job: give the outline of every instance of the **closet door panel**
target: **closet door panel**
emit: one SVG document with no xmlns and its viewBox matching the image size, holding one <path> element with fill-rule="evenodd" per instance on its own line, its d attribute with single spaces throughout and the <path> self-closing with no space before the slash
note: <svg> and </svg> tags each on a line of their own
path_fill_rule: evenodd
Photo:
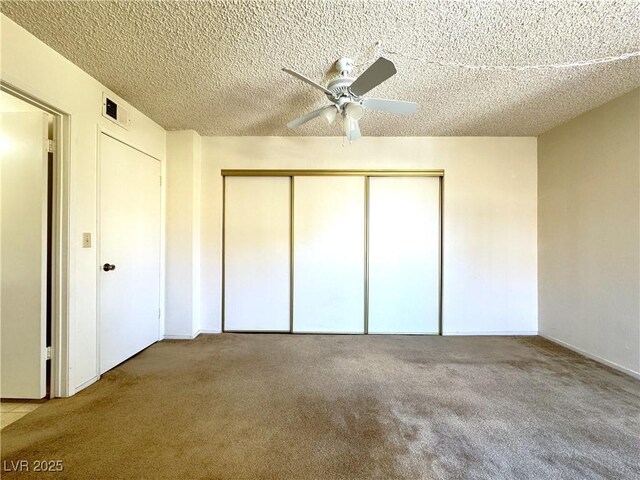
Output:
<svg viewBox="0 0 640 480">
<path fill-rule="evenodd" d="M 225 177 L 225 250 L 224 331 L 290 331 L 290 177 Z"/>
<path fill-rule="evenodd" d="M 365 256 L 364 247 L 365 225 L 365 177 L 333 176 L 305 176 L 294 178 L 294 265 L 293 332 L 338 333 L 364 333 L 364 286 Z"/>
<path fill-rule="evenodd" d="M 369 285 L 368 333 L 425 333 L 436 334 L 439 330 L 439 313 L 440 189 L 439 177 L 371 177 L 369 189 Z"/>
</svg>

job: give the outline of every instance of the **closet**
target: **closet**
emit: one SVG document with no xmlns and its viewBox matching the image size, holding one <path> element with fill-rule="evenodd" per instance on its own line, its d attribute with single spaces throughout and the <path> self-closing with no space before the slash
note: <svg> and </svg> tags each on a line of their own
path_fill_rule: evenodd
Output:
<svg viewBox="0 0 640 480">
<path fill-rule="evenodd" d="M 264 332 L 378 334 L 436 334 L 440 333 L 441 265 L 441 195 L 442 171 L 296 171 L 223 171 L 224 188 L 223 243 L 223 330 L 230 332 Z"/>
</svg>

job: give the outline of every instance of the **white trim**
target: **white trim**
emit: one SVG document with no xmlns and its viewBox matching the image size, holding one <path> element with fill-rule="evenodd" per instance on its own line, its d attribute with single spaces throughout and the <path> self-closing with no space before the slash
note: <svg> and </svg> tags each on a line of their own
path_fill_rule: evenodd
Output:
<svg viewBox="0 0 640 480">
<path fill-rule="evenodd" d="M 534 336 L 538 335 L 538 331 L 472 331 L 466 332 L 443 332 L 442 335 L 445 336 Z"/>
<path fill-rule="evenodd" d="M 165 340 L 193 340 L 201 334 L 219 334 L 223 333 L 219 330 L 201 329 L 196 332 L 192 335 L 164 335 L 162 339 Z M 289 333 L 288 331 L 284 333 Z"/>
<path fill-rule="evenodd" d="M 367 332 L 366 335 L 383 335 L 387 336 L 391 335 L 412 336 L 440 336 L 439 332 L 403 332 Z"/>
<path fill-rule="evenodd" d="M 194 340 L 197 335 L 197 333 L 193 335 L 165 335 L 163 336 L 163 340 Z"/>
<path fill-rule="evenodd" d="M 75 388 L 76 393 L 77 392 L 97 382 L 101 377 L 102 376 L 98 375 L 89 380 L 76 387 Z"/>
<path fill-rule="evenodd" d="M 361 331 L 317 331 L 295 330 L 291 332 L 287 331 L 277 332 L 272 333 L 283 333 L 294 335 L 368 335 Z M 267 331 L 265 332 L 255 331 L 248 331 L 245 333 L 271 333 Z M 228 332 L 231 333 L 244 333 L 241 331 L 237 331 L 235 332 Z"/>
<path fill-rule="evenodd" d="M 597 362 L 609 367 L 638 379 L 640 379 L 640 373 L 598 356 L 590 353 L 584 350 L 549 335 L 540 333 L 539 336 L 564 347 Z"/>
</svg>

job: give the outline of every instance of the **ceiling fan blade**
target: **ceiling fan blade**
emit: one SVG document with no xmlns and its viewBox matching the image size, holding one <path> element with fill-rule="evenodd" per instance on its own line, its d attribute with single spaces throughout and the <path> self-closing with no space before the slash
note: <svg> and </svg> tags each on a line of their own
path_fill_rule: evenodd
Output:
<svg viewBox="0 0 640 480">
<path fill-rule="evenodd" d="M 349 142 L 357 141 L 360 137 L 361 139 L 361 134 L 358 122 L 357 120 L 352 120 L 350 121 L 351 125 L 351 129 L 348 133 L 347 135 Z"/>
<path fill-rule="evenodd" d="M 349 89 L 354 95 L 359 96 L 363 95 L 397 73 L 395 66 L 391 61 L 383 57 L 380 57 L 352 83 Z"/>
<path fill-rule="evenodd" d="M 335 109 L 335 105 L 329 105 L 313 111 L 287 123 L 287 128 L 293 129 L 321 115 L 325 110 L 330 109 Z"/>
<path fill-rule="evenodd" d="M 404 115 L 410 115 L 415 113 L 417 109 L 417 104 L 413 102 L 398 101 L 394 100 L 370 98 L 368 99 L 363 99 L 362 104 L 366 109 L 397 114 Z"/>
<path fill-rule="evenodd" d="M 299 73 L 289 69 L 283 68 L 282 70 L 287 73 L 318 89 L 331 96 L 334 96 L 333 92 L 318 84 L 310 79 Z"/>
</svg>

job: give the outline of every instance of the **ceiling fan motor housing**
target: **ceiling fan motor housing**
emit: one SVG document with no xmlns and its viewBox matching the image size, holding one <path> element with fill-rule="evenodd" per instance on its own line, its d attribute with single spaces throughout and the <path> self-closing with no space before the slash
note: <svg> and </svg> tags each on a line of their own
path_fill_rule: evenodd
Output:
<svg viewBox="0 0 640 480">
<path fill-rule="evenodd" d="M 330 81 L 327 87 L 333 94 L 333 96 L 327 94 L 328 99 L 336 104 L 341 105 L 344 103 L 346 98 L 356 102 L 357 100 L 354 95 L 349 91 L 349 87 L 355 80 L 355 78 L 349 76 L 355 65 L 353 60 L 346 57 L 342 57 L 336 62 L 335 67 L 340 76 Z"/>
<path fill-rule="evenodd" d="M 353 69 L 355 65 L 354 61 L 351 58 L 343 57 L 336 61 L 336 69 L 340 74 L 342 76 L 348 76 Z"/>
<path fill-rule="evenodd" d="M 345 76 L 341 76 L 329 82 L 326 88 L 333 93 L 333 97 L 327 94 L 328 99 L 334 103 L 338 103 L 340 98 L 348 97 L 353 98 L 353 94 L 349 90 L 350 85 L 354 82 L 354 78 Z"/>
</svg>

